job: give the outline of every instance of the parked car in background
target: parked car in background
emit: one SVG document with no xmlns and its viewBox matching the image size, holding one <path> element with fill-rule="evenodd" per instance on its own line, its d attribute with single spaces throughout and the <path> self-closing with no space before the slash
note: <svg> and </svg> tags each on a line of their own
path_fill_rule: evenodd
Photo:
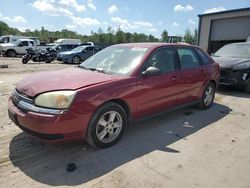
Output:
<svg viewBox="0 0 250 188">
<path fill-rule="evenodd" d="M 0 39 L 0 44 L 5 43 L 10 43 L 14 44 L 17 40 L 22 39 L 31 39 L 35 41 L 36 45 L 40 45 L 40 42 L 38 37 L 25 36 L 11 35 L 4 35 L 6 36 L 1 36 Z"/>
<path fill-rule="evenodd" d="M 73 49 L 79 46 L 79 44 L 56 44 L 51 48 L 56 51 L 57 54 L 61 52 L 71 51 Z"/>
<path fill-rule="evenodd" d="M 219 83 L 222 85 L 227 85 L 235 87 L 239 89 L 242 89 L 249 93 L 250 93 L 250 43 L 248 42 L 243 42 L 241 43 L 234 43 L 226 45 L 220 49 L 214 54 L 213 53 L 212 57 L 216 63 L 217 62 L 220 66 L 220 79 Z"/>
<path fill-rule="evenodd" d="M 97 46 L 79 46 L 71 51 L 63 52 L 58 53 L 57 58 L 58 61 L 63 61 L 65 63 L 71 63 L 78 64 L 84 61 L 93 55 L 103 49 Z"/>
<path fill-rule="evenodd" d="M 27 49 L 32 48 L 32 49 L 37 51 L 38 50 L 46 49 L 48 47 L 47 45 L 45 46 L 36 45 L 36 42 L 34 40 L 30 39 L 18 39 L 14 44 L 10 43 L 4 43 L 0 44 L 0 52 L 2 52 L 4 56 L 11 57 L 15 57 L 17 55 L 23 55 L 25 54 Z"/>
<path fill-rule="evenodd" d="M 77 67 L 72 67 L 65 70 L 47 71 L 31 75 L 25 78 L 18 83 L 8 101 L 9 118 L 24 131 L 42 140 L 53 142 L 86 139 L 91 145 L 99 147 L 108 147 L 116 143 L 122 136 L 127 125 L 127 123 L 160 113 L 168 109 L 197 104 L 202 109 L 207 109 L 212 105 L 219 76 L 219 66 L 205 53 L 199 47 L 188 45 L 156 43 L 130 43 L 111 46 L 106 48 L 89 58 Z"/>
<path fill-rule="evenodd" d="M 59 39 L 57 40 L 53 43 L 58 44 L 76 44 L 80 45 L 81 44 L 81 40 L 79 39 Z"/>
</svg>

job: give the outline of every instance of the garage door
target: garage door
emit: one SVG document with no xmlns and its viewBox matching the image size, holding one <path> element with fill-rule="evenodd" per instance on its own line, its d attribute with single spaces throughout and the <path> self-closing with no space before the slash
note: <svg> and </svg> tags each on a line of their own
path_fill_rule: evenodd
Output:
<svg viewBox="0 0 250 188">
<path fill-rule="evenodd" d="M 211 31 L 210 40 L 213 41 L 232 40 L 246 40 L 249 35 L 250 37 L 250 16 L 247 16 L 245 17 L 229 18 L 225 19 L 213 20 L 211 26 Z"/>
</svg>

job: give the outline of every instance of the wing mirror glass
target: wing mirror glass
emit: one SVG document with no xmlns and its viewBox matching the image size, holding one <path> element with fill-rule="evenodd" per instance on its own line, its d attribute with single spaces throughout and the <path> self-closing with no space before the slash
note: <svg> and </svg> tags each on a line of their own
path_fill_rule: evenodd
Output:
<svg viewBox="0 0 250 188">
<path fill-rule="evenodd" d="M 147 70 L 142 72 L 142 75 L 147 76 L 153 76 L 160 75 L 161 74 L 161 70 L 158 68 L 154 67 L 151 67 L 147 68 Z"/>
</svg>

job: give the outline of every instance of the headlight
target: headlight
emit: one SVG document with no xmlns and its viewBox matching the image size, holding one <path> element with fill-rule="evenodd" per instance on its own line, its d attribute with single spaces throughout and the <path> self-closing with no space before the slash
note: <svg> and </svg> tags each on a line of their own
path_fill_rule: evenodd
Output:
<svg viewBox="0 0 250 188">
<path fill-rule="evenodd" d="M 246 62 L 248 63 L 243 63 L 233 66 L 234 71 L 235 70 L 246 69 L 250 68 L 250 62 Z"/>
<path fill-rule="evenodd" d="M 52 108 L 57 109 L 65 109 L 69 107 L 73 100 L 75 96 L 76 92 L 74 91 L 53 91 L 55 92 L 50 92 L 41 94 L 36 97 L 35 100 L 35 105 L 42 107 Z"/>
</svg>

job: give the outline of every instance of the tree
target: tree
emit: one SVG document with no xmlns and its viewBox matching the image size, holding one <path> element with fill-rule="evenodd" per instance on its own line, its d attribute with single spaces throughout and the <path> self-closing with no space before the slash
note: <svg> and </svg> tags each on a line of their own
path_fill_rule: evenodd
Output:
<svg viewBox="0 0 250 188">
<path fill-rule="evenodd" d="M 194 42 L 194 38 L 190 30 L 191 29 L 186 29 L 185 32 L 184 36 L 184 40 L 186 43 L 193 44 Z"/>
<path fill-rule="evenodd" d="M 161 41 L 167 42 L 168 38 L 168 34 L 167 30 L 164 30 L 161 35 Z"/>
<path fill-rule="evenodd" d="M 198 45 L 198 30 L 199 29 L 195 28 L 194 33 L 193 40 L 194 38 L 194 44 L 197 45 Z"/>
<path fill-rule="evenodd" d="M 42 26 L 41 29 L 37 29 L 33 31 L 29 29 L 27 29 L 23 32 L 20 31 L 16 28 L 9 27 L 7 24 L 2 21 L 0 21 L 0 36 L 4 35 L 8 35 L 12 34 L 13 35 L 32 36 L 37 37 L 42 41 L 49 43 L 53 43 L 56 40 L 60 38 L 72 38 L 81 39 L 82 42 L 86 42 L 88 41 L 106 43 L 111 44 L 115 43 L 134 42 L 156 42 L 160 40 L 152 35 L 147 35 L 143 33 L 136 33 L 125 32 L 120 29 L 122 28 L 119 28 L 115 33 L 114 31 L 110 25 L 107 29 L 105 33 L 102 28 L 100 28 L 95 32 L 96 31 L 91 31 L 91 35 L 81 35 L 73 31 L 71 31 L 67 29 L 63 29 L 60 31 L 50 31 L 46 29 L 46 28 Z M 162 34 L 162 40 L 166 41 L 168 34 L 166 30 L 164 30 Z"/>
</svg>

